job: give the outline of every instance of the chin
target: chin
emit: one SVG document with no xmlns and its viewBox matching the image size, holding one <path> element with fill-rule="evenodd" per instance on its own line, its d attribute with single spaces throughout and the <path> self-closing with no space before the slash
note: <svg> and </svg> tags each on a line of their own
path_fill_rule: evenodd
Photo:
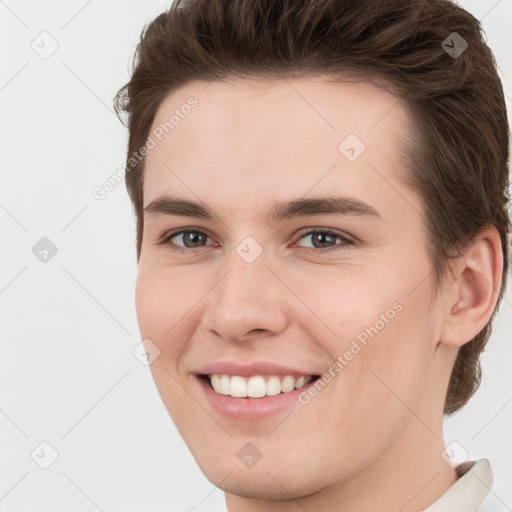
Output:
<svg viewBox="0 0 512 512">
<path fill-rule="evenodd" d="M 220 457 L 208 457 L 196 458 L 196 462 L 207 479 L 215 486 L 227 493 L 247 498 L 278 501 L 301 498 L 317 492 L 328 485 L 328 482 L 321 482 L 322 476 L 318 471 L 309 471 L 302 468 L 297 468 L 295 463 L 288 465 L 285 458 L 279 461 L 261 458 L 253 467 L 245 468 L 235 455 L 231 460 L 225 458 L 221 462 Z M 312 472 L 316 474 L 316 478 L 311 477 Z"/>
</svg>

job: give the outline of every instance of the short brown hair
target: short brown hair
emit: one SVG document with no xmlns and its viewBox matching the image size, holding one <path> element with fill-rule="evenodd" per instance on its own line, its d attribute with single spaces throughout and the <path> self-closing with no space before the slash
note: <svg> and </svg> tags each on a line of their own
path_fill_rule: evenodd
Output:
<svg viewBox="0 0 512 512">
<path fill-rule="evenodd" d="M 492 52 L 483 40 L 480 21 L 449 0 L 197 0 L 176 0 L 167 12 L 161 14 L 144 28 L 135 54 L 131 79 L 117 93 L 114 103 L 117 114 L 127 113 L 129 133 L 126 184 L 137 218 L 137 260 L 140 256 L 143 227 L 143 190 L 144 158 L 129 166 L 130 157 L 146 144 L 155 114 L 165 95 L 192 80 L 220 80 L 231 77 L 276 78 L 311 75 L 352 76 L 385 84 L 405 102 L 413 118 L 412 142 L 407 158 L 410 185 L 421 194 L 425 207 L 428 250 L 438 290 L 450 266 L 448 261 L 457 256 L 487 225 L 495 226 L 501 236 L 504 268 L 497 305 L 487 325 L 477 336 L 460 348 L 451 376 L 444 407 L 445 414 L 452 414 L 466 404 L 481 382 L 479 356 L 489 339 L 492 321 L 505 291 L 509 252 L 508 181 L 509 129 L 503 90 Z M 448 49 L 455 46 L 454 40 L 465 52 L 450 56 Z"/>
</svg>

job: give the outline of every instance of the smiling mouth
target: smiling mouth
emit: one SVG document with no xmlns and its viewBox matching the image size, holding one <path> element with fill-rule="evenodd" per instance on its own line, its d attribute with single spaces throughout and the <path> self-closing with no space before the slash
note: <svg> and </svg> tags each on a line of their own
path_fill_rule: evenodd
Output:
<svg viewBox="0 0 512 512">
<path fill-rule="evenodd" d="M 222 374 L 209 374 L 201 376 L 217 394 L 225 395 L 238 398 L 260 398 L 289 393 L 297 389 L 304 387 L 310 383 L 317 380 L 320 376 L 314 375 L 295 377 L 291 375 L 255 375 L 250 377 Z"/>
</svg>

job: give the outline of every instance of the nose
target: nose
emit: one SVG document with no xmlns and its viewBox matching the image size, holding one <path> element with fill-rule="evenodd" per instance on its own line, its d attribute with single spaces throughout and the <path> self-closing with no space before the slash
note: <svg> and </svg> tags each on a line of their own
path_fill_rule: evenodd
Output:
<svg viewBox="0 0 512 512">
<path fill-rule="evenodd" d="M 248 263 L 235 253 L 226 267 L 223 267 L 223 277 L 209 294 L 209 300 L 202 319 L 203 327 L 209 332 L 231 342 L 244 342 L 252 339 L 268 337 L 284 331 L 289 322 L 291 293 L 276 275 L 279 271 L 269 267 L 267 259 L 261 256 L 254 262 Z"/>
</svg>

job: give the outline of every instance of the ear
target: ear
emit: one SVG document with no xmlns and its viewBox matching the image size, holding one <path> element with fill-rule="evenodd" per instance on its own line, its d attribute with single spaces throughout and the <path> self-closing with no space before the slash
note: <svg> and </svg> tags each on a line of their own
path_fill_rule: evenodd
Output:
<svg viewBox="0 0 512 512">
<path fill-rule="evenodd" d="M 454 279 L 446 287 L 444 295 L 444 318 L 440 340 L 442 344 L 459 347 L 473 339 L 487 324 L 494 310 L 500 290 L 503 268 L 503 256 L 500 236 L 495 226 L 490 226 L 477 235 L 462 257 L 457 262 L 454 266 Z"/>
</svg>

